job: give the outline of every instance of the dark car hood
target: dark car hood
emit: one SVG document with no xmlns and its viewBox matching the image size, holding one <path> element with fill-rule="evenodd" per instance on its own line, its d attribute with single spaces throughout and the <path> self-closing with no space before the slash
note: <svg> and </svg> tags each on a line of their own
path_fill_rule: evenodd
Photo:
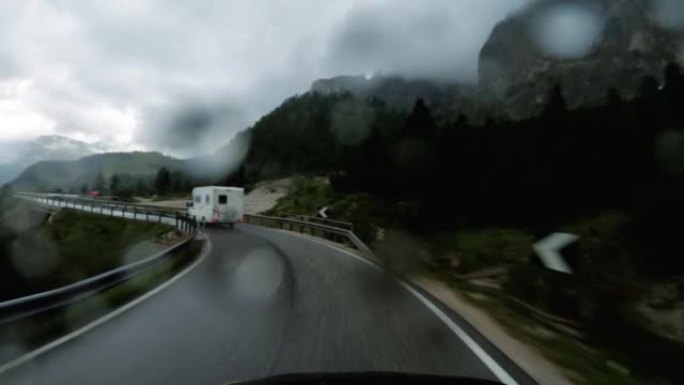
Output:
<svg viewBox="0 0 684 385">
<path fill-rule="evenodd" d="M 417 385 L 421 384 L 432 385 L 501 385 L 500 383 L 488 380 L 459 377 L 440 376 L 384 372 L 366 372 L 362 373 L 327 373 L 305 374 L 292 374 L 275 376 L 261 379 L 239 382 L 230 382 L 229 384 L 238 385 L 338 385 L 394 384 L 401 385 Z"/>
</svg>

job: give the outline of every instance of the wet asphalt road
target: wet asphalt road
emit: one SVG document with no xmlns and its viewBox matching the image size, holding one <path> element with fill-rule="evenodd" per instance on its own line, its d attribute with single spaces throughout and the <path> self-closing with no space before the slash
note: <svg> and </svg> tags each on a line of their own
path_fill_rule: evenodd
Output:
<svg viewBox="0 0 684 385">
<path fill-rule="evenodd" d="M 212 249 L 189 272 L 156 294 L 108 321 L 32 359 L 0 374 L 1 384 L 216 384 L 286 373 L 346 371 L 393 371 L 467 376 L 497 380 L 495 376 L 460 338 L 424 304 L 391 276 L 335 248 L 310 239 L 282 231 L 242 225 L 235 230 L 207 230 Z M 502 367 L 510 367 L 510 362 L 499 362 Z M 529 380 L 516 378 L 522 384 Z"/>
</svg>

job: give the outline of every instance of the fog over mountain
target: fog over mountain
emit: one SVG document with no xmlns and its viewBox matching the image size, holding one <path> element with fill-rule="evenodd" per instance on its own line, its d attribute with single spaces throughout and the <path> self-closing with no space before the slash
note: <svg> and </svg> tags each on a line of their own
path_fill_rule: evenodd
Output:
<svg viewBox="0 0 684 385">
<path fill-rule="evenodd" d="M 27 167 L 37 162 L 50 160 L 55 161 L 62 161 L 75 160 L 93 154 L 106 152 L 110 149 L 104 143 L 88 143 L 68 138 L 55 135 L 49 136 L 42 136 L 32 140 L 5 142 L 0 142 L 0 185 L 10 181 L 16 177 Z"/>
<path fill-rule="evenodd" d="M 477 80 L 478 52 L 495 24 L 528 2 L 524 0 L 430 0 L 415 2 L 395 0 L 349 1 L 345 0 L 288 2 L 273 0 L 256 2 L 220 1 L 191 2 L 150 0 L 120 1 L 38 0 L 0 3 L 0 136 L 0 142 L 12 142 L 47 135 L 59 135 L 89 142 L 102 141 L 119 150 L 157 150 L 177 156 L 199 156 L 224 145 L 232 136 L 294 94 L 306 92 L 314 80 L 340 75 L 378 72 L 397 73 L 413 78 L 426 78 L 473 83 Z"/>
</svg>

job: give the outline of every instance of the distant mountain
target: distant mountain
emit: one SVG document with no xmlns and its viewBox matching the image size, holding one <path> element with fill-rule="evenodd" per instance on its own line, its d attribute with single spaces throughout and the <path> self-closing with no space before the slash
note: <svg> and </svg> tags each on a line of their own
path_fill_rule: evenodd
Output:
<svg viewBox="0 0 684 385">
<path fill-rule="evenodd" d="M 124 175 L 130 177 L 144 177 L 148 179 L 153 177 L 161 167 L 165 167 L 171 171 L 182 169 L 183 161 L 155 152 L 132 152 L 128 153 L 111 153 L 92 155 L 73 161 L 41 161 L 30 166 L 11 182 L 12 187 L 19 190 L 53 190 L 57 189 L 77 191 L 84 184 L 91 187 L 95 180 L 97 173 L 101 171 L 106 180 L 115 174 Z"/>
<path fill-rule="evenodd" d="M 681 38 L 673 31 L 661 28 L 653 11 L 654 2 L 645 0 L 537 0 L 522 11 L 505 19 L 496 25 L 481 51 L 479 59 L 479 93 L 498 100 L 512 117 L 519 118 L 529 116 L 539 112 L 547 99 L 548 92 L 555 83 L 560 84 L 569 107 L 597 104 L 605 99 L 608 88 L 613 87 L 629 98 L 635 95 L 644 76 L 652 76 L 662 80 L 664 67 L 670 62 L 677 61 Z M 564 23 L 575 23 L 569 32 L 562 34 L 553 28 Z M 578 55 L 578 39 L 588 39 L 588 51 Z M 591 38 L 592 30 L 596 31 L 596 38 Z"/>
<path fill-rule="evenodd" d="M 384 100 L 389 106 L 405 109 L 411 109 L 415 103 L 416 99 L 421 98 L 435 108 L 452 107 L 461 97 L 472 95 L 475 86 L 452 83 L 446 83 L 428 80 L 408 79 L 398 76 L 375 75 L 371 77 L 361 76 L 339 76 L 327 79 L 319 79 L 313 83 L 310 91 L 325 95 L 334 94 L 350 93 L 361 100 L 376 98 Z"/>
<path fill-rule="evenodd" d="M 10 181 L 20 175 L 21 172 L 29 166 L 40 161 L 64 161 L 75 160 L 89 155 L 106 152 L 108 150 L 106 146 L 99 143 L 91 144 L 76 140 L 56 135 L 43 136 L 31 141 L 8 143 L 0 145 L 0 150 L 3 154 L 3 158 L 0 158 L 0 185 Z"/>
</svg>

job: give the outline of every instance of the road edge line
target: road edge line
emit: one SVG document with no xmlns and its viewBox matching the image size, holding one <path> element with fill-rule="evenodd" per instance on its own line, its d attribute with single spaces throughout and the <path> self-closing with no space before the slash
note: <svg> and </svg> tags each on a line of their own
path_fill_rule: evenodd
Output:
<svg viewBox="0 0 684 385">
<path fill-rule="evenodd" d="M 130 302 L 75 330 L 70 333 L 36 349 L 14 359 L 0 366 L 0 376 L 19 366 L 67 342 L 120 315 L 150 298 L 165 289 L 191 271 L 211 253 L 213 247 L 209 238 L 206 234 L 199 232 L 206 242 L 197 260 L 195 261 L 178 274 L 146 293 Z"/>
<path fill-rule="evenodd" d="M 517 381 L 490 356 L 484 349 L 457 324 L 436 305 L 404 280 L 394 277 L 398 284 L 403 287 L 421 302 L 447 326 L 478 358 L 499 381 L 506 385 L 518 385 Z M 380 266 L 369 260 L 337 246 L 322 242 L 314 238 L 295 233 L 294 234 L 300 235 L 300 238 L 307 239 L 317 244 L 335 249 L 356 259 L 380 271 L 384 271 Z M 286 230 L 280 230 L 286 232 Z"/>
</svg>

